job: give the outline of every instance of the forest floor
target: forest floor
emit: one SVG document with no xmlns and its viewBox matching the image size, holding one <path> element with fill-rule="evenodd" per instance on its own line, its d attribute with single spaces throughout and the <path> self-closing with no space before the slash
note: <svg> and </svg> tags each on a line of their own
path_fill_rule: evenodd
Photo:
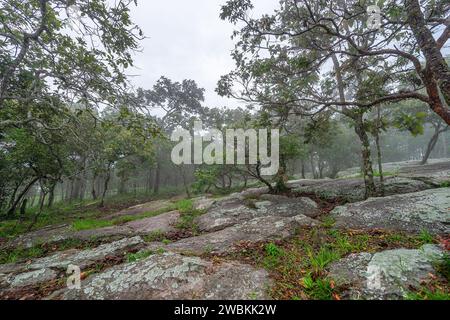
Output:
<svg viewBox="0 0 450 320">
<path fill-rule="evenodd" d="M 46 220 L 31 231 L 3 226 L 0 260 L 0 299 L 292 299 L 296 300 L 315 299 L 449 299 L 450 250 L 450 161 L 437 161 L 425 166 L 402 164 L 385 181 L 383 196 L 364 200 L 364 182 L 358 177 L 333 180 L 298 180 L 288 182 L 292 192 L 284 195 L 271 195 L 266 188 L 254 188 L 222 197 L 204 196 L 192 199 L 139 199 L 133 202 L 113 204 L 98 212 L 93 204 L 84 204 L 77 209 L 69 207 L 59 210 L 64 219 Z M 80 268 L 81 288 L 68 288 L 66 283 L 74 277 L 66 273 L 69 266 Z"/>
</svg>

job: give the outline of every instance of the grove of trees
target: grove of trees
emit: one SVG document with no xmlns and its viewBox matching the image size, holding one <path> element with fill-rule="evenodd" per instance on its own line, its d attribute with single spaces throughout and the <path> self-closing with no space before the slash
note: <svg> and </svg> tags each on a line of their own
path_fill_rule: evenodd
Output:
<svg viewBox="0 0 450 320">
<path fill-rule="evenodd" d="M 359 167 L 366 186 L 366 197 L 383 195 L 383 163 L 410 160 L 426 164 L 430 158 L 450 158 L 450 72 L 446 58 L 446 45 L 450 36 L 449 5 L 445 0 L 394 0 L 378 1 L 381 11 L 381 26 L 375 29 L 369 26 L 367 8 L 371 2 L 363 0 L 332 1 L 282 0 L 275 12 L 256 17 L 252 13 L 253 5 L 250 0 L 225 0 L 219 17 L 235 25 L 233 36 L 236 46 L 232 54 L 236 66 L 233 71 L 219 79 L 216 92 L 240 102 L 237 108 L 205 105 L 204 90 L 193 80 L 176 81 L 163 76 L 150 88 L 134 88 L 127 77 L 127 70 L 133 66 L 133 56 L 145 34 L 131 19 L 130 8 L 137 3 L 132 0 L 111 2 L 106 0 L 1 0 L 0 19 L 0 211 L 2 219 L 16 219 L 24 215 L 30 207 L 37 208 L 37 218 L 42 211 L 58 202 L 91 201 L 102 208 L 111 196 L 143 193 L 156 196 L 169 192 L 191 195 L 196 193 L 227 192 L 259 182 L 268 186 L 275 193 L 289 192 L 285 182 L 290 178 L 335 179 L 346 169 Z M 168 138 L 174 129 L 181 127 L 192 131 L 194 120 L 202 120 L 205 128 L 279 128 L 281 133 L 280 171 L 273 177 L 261 177 L 259 165 L 175 165 L 169 159 L 174 143 Z"/>
</svg>

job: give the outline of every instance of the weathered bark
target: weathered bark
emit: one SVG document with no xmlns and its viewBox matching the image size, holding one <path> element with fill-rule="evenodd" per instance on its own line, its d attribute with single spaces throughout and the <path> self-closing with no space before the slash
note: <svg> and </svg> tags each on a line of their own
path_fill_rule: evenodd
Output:
<svg viewBox="0 0 450 320">
<path fill-rule="evenodd" d="M 51 187 L 49 192 L 49 196 L 48 200 L 47 207 L 50 208 L 53 206 L 54 200 L 54 196 L 56 185 L 56 183 L 53 183 Z"/>
<path fill-rule="evenodd" d="M 380 195 L 383 196 L 385 195 L 385 188 L 383 166 L 382 155 L 380 139 L 380 132 L 382 127 L 381 112 L 379 105 L 377 108 L 377 125 L 374 131 L 374 134 L 377 152 L 377 157 L 378 167 L 380 179 Z"/>
<path fill-rule="evenodd" d="M 363 120 L 362 115 L 358 115 L 355 119 L 355 131 L 359 138 L 361 142 L 362 167 L 365 184 L 365 197 L 367 198 L 376 196 L 376 186 L 375 186 L 373 170 L 371 156 L 371 151 L 369 138 L 366 131 Z"/>
<path fill-rule="evenodd" d="M 435 126 L 435 131 L 432 137 L 427 146 L 426 152 L 425 153 L 421 162 L 421 166 L 427 164 L 430 156 L 436 146 L 439 139 L 439 136 L 450 128 L 449 126 L 444 127 L 443 129 L 441 124 L 439 124 Z"/>
<path fill-rule="evenodd" d="M 103 191 L 100 204 L 99 205 L 100 207 L 104 207 L 105 198 L 107 193 L 110 180 L 111 176 L 111 168 L 112 164 L 110 163 L 109 163 L 107 168 L 106 175 L 104 182 Z"/>
<path fill-rule="evenodd" d="M 301 160 L 301 173 L 302 179 L 306 179 L 306 173 L 304 160 Z"/>
<path fill-rule="evenodd" d="M 425 70 L 420 70 L 419 74 L 425 84 L 430 101 L 430 108 L 436 113 L 450 126 L 450 108 L 446 106 L 450 105 L 450 70 L 440 50 L 440 47 L 434 38 L 432 33 L 428 28 L 418 0 L 406 0 L 405 4 L 407 15 L 407 22 L 411 29 L 420 49 L 426 60 L 426 66 Z M 439 88 L 446 103 L 442 103 L 439 92 Z"/>
<path fill-rule="evenodd" d="M 155 171 L 155 176 L 153 189 L 153 193 L 155 194 L 159 194 L 160 187 L 160 183 L 161 169 L 160 162 L 158 158 L 157 161 Z"/>
<path fill-rule="evenodd" d="M 276 185 L 274 191 L 276 193 L 283 193 L 289 191 L 289 189 L 286 184 L 286 183 L 288 179 L 286 174 L 287 170 L 287 167 L 286 162 L 283 156 L 281 156 L 280 159 L 280 167 L 277 174 L 275 179 L 276 183 Z"/>
<path fill-rule="evenodd" d="M 26 197 L 22 202 L 22 204 L 20 208 L 20 218 L 21 220 L 25 217 L 26 213 L 26 211 L 28 200 Z"/>
<path fill-rule="evenodd" d="M 443 158 L 447 158 L 449 156 L 450 146 L 447 142 L 447 137 L 444 133 L 444 135 L 442 135 L 442 148 Z"/>
<path fill-rule="evenodd" d="M 310 162 L 312 174 L 314 179 L 318 179 L 318 175 L 316 169 L 316 167 L 314 163 L 314 157 L 313 153 L 311 153 L 310 158 Z"/>
<path fill-rule="evenodd" d="M 384 196 L 385 192 L 384 181 L 384 176 L 382 160 L 382 154 L 381 150 L 380 137 L 378 131 L 376 131 L 375 136 L 375 140 L 377 152 L 377 156 L 378 168 L 380 179 L 380 195 L 383 196 Z"/>
<path fill-rule="evenodd" d="M 180 168 L 180 169 L 182 177 L 183 185 L 186 192 L 187 197 L 190 198 L 191 198 L 191 195 L 188 183 L 187 184 L 186 173 L 183 167 Z"/>
<path fill-rule="evenodd" d="M 77 200 L 81 199 L 82 181 L 81 178 L 77 176 L 72 181 L 71 188 L 70 201 Z"/>
<path fill-rule="evenodd" d="M 325 178 L 324 177 L 324 174 L 323 174 L 325 166 L 324 162 L 319 159 L 318 163 L 319 177 L 321 179 Z"/>
<path fill-rule="evenodd" d="M 244 182 L 244 189 L 246 189 L 248 185 L 248 179 L 246 175 L 244 175 L 246 174 L 242 175 Z"/>
<path fill-rule="evenodd" d="M 416 39 L 420 49 L 427 61 L 427 68 L 429 68 L 437 82 L 444 96 L 447 105 L 450 105 L 450 71 L 437 43 L 433 36 L 432 32 L 428 28 L 418 0 L 405 0 L 406 5 L 407 21 Z"/>
<path fill-rule="evenodd" d="M 46 192 L 43 190 L 42 190 L 40 202 L 39 206 L 39 210 L 42 211 L 44 207 L 45 201 L 47 196 L 47 192 Z"/>
<path fill-rule="evenodd" d="M 14 202 L 10 208 L 7 213 L 8 216 L 12 216 L 15 214 L 17 207 L 22 200 L 23 198 L 31 188 L 39 179 L 40 178 L 34 178 L 34 179 L 30 181 L 30 182 L 19 195 Z"/>
<path fill-rule="evenodd" d="M 247 170 L 248 174 L 254 178 L 255 178 L 267 186 L 269 190 L 269 193 L 276 193 L 274 188 L 270 182 L 265 179 L 264 178 L 261 174 L 261 166 L 262 166 L 260 161 L 258 161 L 254 172 L 251 168 L 251 165 L 247 164 Z"/>
<path fill-rule="evenodd" d="M 16 198 L 16 196 L 21 184 L 16 184 L 16 186 L 15 186 L 8 203 L 8 207 L 11 208 L 13 205 Z"/>
<path fill-rule="evenodd" d="M 30 232 L 33 228 L 34 227 L 43 211 L 44 203 L 45 203 L 46 193 L 43 191 L 42 192 L 42 196 L 40 200 L 39 207 L 39 211 L 34 215 L 33 220 L 27 229 L 27 232 Z M 44 190 L 45 189 L 41 187 L 42 190 Z"/>
<path fill-rule="evenodd" d="M 97 173 L 94 173 L 92 181 L 91 193 L 93 200 L 97 200 L 97 194 L 95 186 L 97 178 Z"/>
</svg>

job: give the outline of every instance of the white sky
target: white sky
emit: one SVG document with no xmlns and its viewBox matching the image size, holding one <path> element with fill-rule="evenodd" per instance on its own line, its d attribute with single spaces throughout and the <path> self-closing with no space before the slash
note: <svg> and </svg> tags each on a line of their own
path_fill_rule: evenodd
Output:
<svg viewBox="0 0 450 320">
<path fill-rule="evenodd" d="M 135 70 L 129 70 L 129 74 L 138 75 L 131 80 L 135 86 L 150 89 L 159 78 L 163 75 L 175 81 L 181 81 L 185 79 L 195 80 L 200 87 L 205 88 L 205 105 L 211 107 L 219 107 L 223 106 L 234 107 L 238 102 L 218 96 L 215 92 L 216 85 L 221 76 L 234 69 L 234 63 L 229 53 L 235 47 L 230 37 L 235 27 L 227 21 L 222 21 L 219 17 L 221 7 L 227 0 L 173 0 L 169 1 L 139 0 L 137 7 L 133 6 L 131 16 L 133 21 L 140 26 L 147 38 L 141 42 L 142 52 L 135 56 Z M 255 14 L 270 13 L 278 6 L 278 0 L 255 0 Z"/>
</svg>

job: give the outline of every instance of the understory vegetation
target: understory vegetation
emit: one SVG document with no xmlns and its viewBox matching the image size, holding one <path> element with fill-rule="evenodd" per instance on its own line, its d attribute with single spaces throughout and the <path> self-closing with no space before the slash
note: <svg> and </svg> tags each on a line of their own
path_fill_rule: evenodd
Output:
<svg viewBox="0 0 450 320">
<path fill-rule="evenodd" d="M 418 235 L 413 235 L 397 232 L 372 231 L 345 231 L 334 229 L 328 221 L 321 227 L 299 229 L 296 236 L 291 239 L 253 245 L 241 244 L 237 253 L 226 257 L 229 259 L 237 259 L 264 268 L 269 272 L 274 284 L 271 290 L 271 297 L 275 299 L 290 300 L 339 300 L 347 298 L 340 295 L 348 288 L 337 279 L 332 279 L 328 274 L 328 267 L 333 263 L 349 255 L 364 252 L 371 253 L 400 248 L 418 249 L 425 244 L 433 244 L 438 243 L 438 239 L 430 235 L 425 231 Z M 448 256 L 438 269 L 438 274 L 433 276 L 430 282 L 424 285 L 423 290 L 408 293 L 408 297 L 412 299 L 426 299 L 433 300 L 450 298 L 450 288 L 448 284 Z"/>
</svg>

